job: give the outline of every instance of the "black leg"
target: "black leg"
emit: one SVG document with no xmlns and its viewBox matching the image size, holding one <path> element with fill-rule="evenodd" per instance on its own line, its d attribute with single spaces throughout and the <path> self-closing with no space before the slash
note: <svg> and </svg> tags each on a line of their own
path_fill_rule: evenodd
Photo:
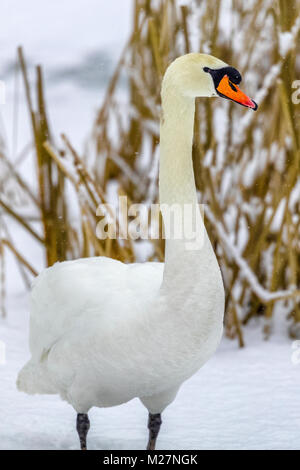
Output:
<svg viewBox="0 0 300 470">
<path fill-rule="evenodd" d="M 149 413 L 148 423 L 149 435 L 149 439 L 148 443 L 147 450 L 155 450 L 156 442 L 157 437 L 160 429 L 161 423 L 162 425 L 161 415 L 160 413 L 156 414 L 153 414 Z"/>
<path fill-rule="evenodd" d="M 90 422 L 87 414 L 78 413 L 77 416 L 77 431 L 79 436 L 81 448 L 81 450 L 86 450 L 87 448 L 86 442 L 87 434 L 89 430 L 90 426 Z"/>
</svg>

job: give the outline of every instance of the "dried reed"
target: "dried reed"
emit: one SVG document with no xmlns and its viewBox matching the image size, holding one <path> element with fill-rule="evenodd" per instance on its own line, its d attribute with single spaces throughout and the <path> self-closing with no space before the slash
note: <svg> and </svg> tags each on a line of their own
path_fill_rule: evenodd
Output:
<svg viewBox="0 0 300 470">
<path fill-rule="evenodd" d="M 43 236 L 1 196 L 2 215 L 13 217 L 31 236 L 45 247 L 46 264 L 50 265 L 57 261 L 81 256 L 104 255 L 130 262 L 136 260 L 137 243 L 129 240 L 101 240 L 96 236 L 97 210 L 100 203 L 106 203 L 111 182 L 116 182 L 119 194 L 127 195 L 130 201 L 150 204 L 157 201 L 157 184 L 160 104 L 160 83 L 167 65 L 179 55 L 192 51 L 210 53 L 239 68 L 245 77 L 246 86 L 259 103 L 258 113 L 250 113 L 229 102 L 202 99 L 197 101 L 193 153 L 195 174 L 200 200 L 207 205 L 206 224 L 222 269 L 226 291 L 226 330 L 228 337 L 238 337 L 240 346 L 244 346 L 243 327 L 252 317 L 263 317 L 265 337 L 270 334 L 275 308 L 290 319 L 290 336 L 299 335 L 300 311 L 299 297 L 300 281 L 300 217 L 300 189 L 299 166 L 300 159 L 299 118 L 300 108 L 292 101 L 293 81 L 300 77 L 298 44 L 300 25 L 300 0 L 277 0 L 232 1 L 232 10 L 227 12 L 228 4 L 225 0 L 191 2 L 188 6 L 179 6 L 175 0 L 134 0 L 133 29 L 109 84 L 105 98 L 97 116 L 91 138 L 95 152 L 82 156 L 77 153 L 66 136 L 62 136 L 61 149 L 54 145 L 48 125 L 41 68 L 37 67 L 37 110 L 33 106 L 24 55 L 19 48 L 19 60 L 25 88 L 34 144 L 39 195 L 33 194 L 26 182 L 11 166 L 3 151 L 0 157 L 20 190 L 39 211 Z M 2 235 L 1 259 L 4 264 L 4 246 L 12 251 L 22 267 L 34 274 L 36 270 L 14 246 L 13 241 Z M 164 241 L 160 239 L 151 241 L 152 249 L 149 259 L 163 260 Z M 75 224 L 69 212 L 70 185 L 80 216 Z M 125 104 L 118 91 L 120 78 L 127 76 L 128 86 Z"/>
</svg>

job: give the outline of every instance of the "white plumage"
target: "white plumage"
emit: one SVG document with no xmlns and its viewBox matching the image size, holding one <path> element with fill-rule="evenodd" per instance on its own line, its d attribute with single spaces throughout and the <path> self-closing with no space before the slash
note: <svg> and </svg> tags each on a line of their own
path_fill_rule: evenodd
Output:
<svg viewBox="0 0 300 470">
<path fill-rule="evenodd" d="M 215 84 L 210 74 L 204 71 L 205 66 L 213 70 L 225 68 L 226 64 L 216 58 L 201 54 L 189 54 L 174 61 L 166 72 L 162 87 L 162 100 L 160 182 L 160 202 L 169 206 L 190 204 L 200 220 L 203 233 L 203 247 L 191 250 L 188 238 L 166 240 L 166 263 L 125 264 L 105 257 L 82 259 L 56 264 L 42 272 L 35 282 L 31 293 L 30 348 L 32 357 L 18 375 L 18 388 L 28 393 L 57 393 L 71 404 L 77 412 L 85 414 L 93 406 L 103 407 L 117 405 L 138 396 L 151 414 L 159 414 L 174 399 L 181 384 L 204 364 L 214 352 L 221 338 L 224 306 L 224 291 L 219 267 L 198 209 L 192 162 L 192 148 L 195 96 L 216 96 Z M 173 229 L 163 213 L 165 227 Z"/>
<path fill-rule="evenodd" d="M 181 315 L 175 318 L 177 307 L 170 315 L 168 298 L 161 289 L 164 263 L 148 263 L 127 265 L 109 258 L 101 257 L 58 263 L 42 272 L 35 282 L 31 297 L 30 342 L 31 359 L 19 374 L 18 387 L 28 393 L 58 393 L 80 413 L 86 413 L 93 406 L 104 407 L 117 405 L 139 396 L 151 413 L 161 412 L 175 396 L 180 384 L 200 367 L 215 349 L 220 338 L 222 314 L 219 315 L 220 322 L 216 331 L 206 320 L 200 331 L 196 321 L 187 314 L 185 319 Z M 206 319 L 206 311 L 199 305 L 198 314 Z M 216 289 L 211 289 L 214 298 Z M 210 287 L 208 278 L 206 288 Z"/>
</svg>

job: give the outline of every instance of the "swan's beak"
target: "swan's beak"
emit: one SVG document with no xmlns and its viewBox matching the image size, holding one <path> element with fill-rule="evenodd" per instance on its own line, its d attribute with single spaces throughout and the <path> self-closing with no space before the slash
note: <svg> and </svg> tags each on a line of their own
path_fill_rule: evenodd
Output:
<svg viewBox="0 0 300 470">
<path fill-rule="evenodd" d="M 238 103 L 246 107 L 248 107 L 256 111 L 258 107 L 255 101 L 250 98 L 245 94 L 241 91 L 237 85 L 232 83 L 226 74 L 222 79 L 216 89 L 219 96 L 229 99 Z"/>
</svg>

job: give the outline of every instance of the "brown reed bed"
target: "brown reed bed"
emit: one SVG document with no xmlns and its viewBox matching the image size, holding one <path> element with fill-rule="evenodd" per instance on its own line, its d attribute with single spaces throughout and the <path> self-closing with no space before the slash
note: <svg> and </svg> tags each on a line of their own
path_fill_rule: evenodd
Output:
<svg viewBox="0 0 300 470">
<path fill-rule="evenodd" d="M 158 200 L 157 186 L 160 102 L 160 83 L 167 65 L 179 55 L 192 51 L 210 53 L 237 67 L 243 74 L 246 91 L 259 102 L 259 111 L 252 113 L 224 100 L 197 100 L 193 154 L 195 175 L 200 201 L 206 204 L 206 225 L 221 266 L 226 290 L 226 331 L 229 338 L 237 337 L 240 345 L 244 345 L 243 328 L 252 318 L 262 317 L 265 338 L 271 334 L 274 312 L 289 318 L 289 334 L 298 338 L 300 330 L 300 225 L 300 182 L 299 173 L 300 151 L 299 127 L 300 107 L 292 98 L 294 81 L 300 78 L 299 35 L 300 25 L 300 0 L 283 1 L 253 0 L 249 3 L 233 0 L 230 21 L 224 0 L 191 2 L 189 6 L 179 6 L 175 0 L 134 0 L 132 32 L 109 84 L 91 134 L 88 154 L 79 155 L 65 134 L 57 147 L 49 131 L 41 67 L 36 68 L 36 89 L 30 89 L 23 51 L 19 48 L 19 62 L 24 82 L 34 145 L 39 193 L 33 194 L 27 183 L 10 164 L 3 150 L 1 158 L 19 188 L 39 212 L 42 236 L 4 197 L 0 198 L 2 213 L 15 219 L 36 241 L 44 246 L 46 264 L 82 256 L 105 255 L 127 262 L 135 261 L 138 241 L 99 239 L 95 233 L 99 217 L 98 206 L 107 202 L 110 185 L 113 181 L 120 195 L 126 195 L 131 202 L 144 202 L 149 206 Z M 25 273 L 35 274 L 34 261 L 26 259 L 26 253 L 20 253 L 2 228 L 1 261 L 3 265 L 6 249 L 12 252 Z M 148 259 L 163 260 L 164 241 L 151 240 L 152 247 Z M 80 215 L 75 224 L 69 212 L 70 187 Z M 126 78 L 128 84 L 126 100 L 118 93 L 118 84 Z M 4 296 L 5 275 L 1 274 L 2 296 Z M 34 91 L 37 105 L 34 110 L 31 96 Z M 123 220 L 118 221 L 121 232 Z"/>
</svg>

